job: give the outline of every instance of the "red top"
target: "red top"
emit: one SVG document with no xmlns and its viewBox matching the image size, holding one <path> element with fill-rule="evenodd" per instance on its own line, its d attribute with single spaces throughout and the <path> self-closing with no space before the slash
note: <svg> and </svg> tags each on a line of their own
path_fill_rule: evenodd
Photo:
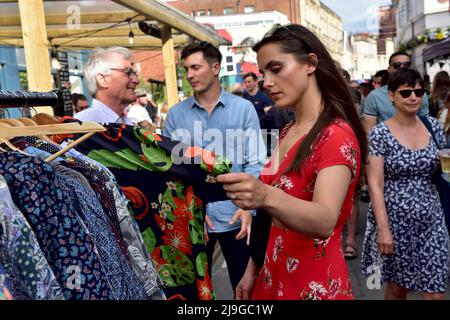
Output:
<svg viewBox="0 0 450 320">
<path fill-rule="evenodd" d="M 360 153 L 359 144 L 353 131 L 349 125 L 341 120 L 337 120 L 326 128 L 316 148 L 304 163 L 302 176 L 294 172 L 287 174 L 282 173 L 293 160 L 303 138 L 300 138 L 286 154 L 277 172 L 273 173 L 270 167 L 273 159 L 264 168 L 261 173 L 260 179 L 266 184 L 272 185 L 297 198 L 312 202 L 315 181 L 318 173 L 322 169 L 336 165 L 346 165 L 352 170 L 352 179 L 333 233 L 328 239 L 324 240 L 315 239 L 287 228 L 280 228 L 272 224 L 264 264 L 257 281 L 253 295 L 253 299 L 275 300 L 280 299 L 354 299 L 349 277 L 342 249 L 342 226 L 351 214 L 356 184 L 358 183 L 360 171 Z"/>
</svg>

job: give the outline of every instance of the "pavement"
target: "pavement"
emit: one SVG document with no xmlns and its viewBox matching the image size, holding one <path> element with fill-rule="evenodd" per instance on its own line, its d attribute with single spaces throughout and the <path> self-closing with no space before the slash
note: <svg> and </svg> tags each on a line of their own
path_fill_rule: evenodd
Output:
<svg viewBox="0 0 450 320">
<path fill-rule="evenodd" d="M 347 264 L 350 276 L 352 286 L 355 296 L 355 300 L 383 300 L 384 294 L 384 285 L 379 288 L 374 288 L 373 283 L 362 277 L 361 270 L 361 246 L 363 241 L 366 223 L 367 212 L 368 208 L 368 203 L 364 202 L 360 202 L 360 213 L 357 230 L 356 239 L 358 246 L 358 258 L 351 260 L 347 260 Z M 220 251 L 220 247 L 216 246 L 213 262 L 212 277 L 214 291 L 218 300 L 233 300 L 233 293 L 228 276 L 226 263 Z M 421 295 L 417 292 L 412 291 L 408 293 L 408 300 L 421 300 Z M 448 301 L 450 299 L 450 290 L 447 290 L 446 296 Z M 345 239 L 345 230 L 344 232 L 343 239 Z"/>
</svg>

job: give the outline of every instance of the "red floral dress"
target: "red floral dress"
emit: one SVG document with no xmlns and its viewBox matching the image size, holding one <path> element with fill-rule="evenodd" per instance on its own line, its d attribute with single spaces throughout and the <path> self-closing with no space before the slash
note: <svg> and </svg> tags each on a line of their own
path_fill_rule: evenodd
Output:
<svg viewBox="0 0 450 320">
<path fill-rule="evenodd" d="M 349 277 L 342 249 L 342 230 L 345 222 L 351 214 L 353 199 L 360 172 L 360 151 L 357 139 L 353 131 L 347 123 L 337 120 L 326 128 L 317 145 L 304 164 L 304 172 L 301 176 L 294 172 L 287 174 L 282 173 L 293 160 L 303 138 L 299 139 L 281 161 L 278 171 L 274 173 L 271 167 L 273 158 L 262 171 L 260 178 L 264 183 L 274 186 L 297 198 L 312 202 L 314 185 L 318 172 L 322 169 L 336 165 L 347 165 L 352 171 L 352 179 L 346 196 L 334 231 L 328 239 L 324 240 L 315 239 L 287 228 L 280 228 L 272 224 L 264 264 L 259 275 L 252 298 L 257 300 L 300 299 L 316 299 L 320 300 L 345 299 L 354 299 Z"/>
</svg>

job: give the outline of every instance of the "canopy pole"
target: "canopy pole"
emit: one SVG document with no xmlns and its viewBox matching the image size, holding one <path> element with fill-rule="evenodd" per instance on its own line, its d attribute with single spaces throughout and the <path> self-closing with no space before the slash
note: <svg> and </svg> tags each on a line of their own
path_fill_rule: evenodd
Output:
<svg viewBox="0 0 450 320">
<path fill-rule="evenodd" d="M 33 91 L 47 92 L 52 90 L 52 81 L 49 57 L 47 36 L 43 0 L 36 0 L 32 1 L 26 0 L 18 0 L 19 7 L 24 47 L 27 70 L 28 84 L 28 90 Z M 53 114 L 53 109 L 50 107 L 38 107 L 38 112 Z"/>
<path fill-rule="evenodd" d="M 168 102 L 168 106 L 171 107 L 177 103 L 178 103 L 179 99 L 177 83 L 177 79 L 175 57 L 175 53 L 172 36 L 171 27 L 167 25 L 163 25 L 161 28 L 162 38 L 162 46 L 164 65 L 165 79 L 167 92 Z"/>
</svg>

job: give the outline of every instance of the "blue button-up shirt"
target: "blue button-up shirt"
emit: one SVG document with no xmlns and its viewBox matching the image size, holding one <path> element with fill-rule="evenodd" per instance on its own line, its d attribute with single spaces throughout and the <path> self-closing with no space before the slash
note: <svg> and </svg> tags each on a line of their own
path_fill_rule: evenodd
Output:
<svg viewBox="0 0 450 320">
<path fill-rule="evenodd" d="M 120 116 L 105 104 L 96 99 L 92 99 L 92 106 L 74 115 L 75 118 L 80 120 L 84 122 L 85 121 L 95 122 L 100 123 L 124 123 L 128 125 L 134 125 L 133 121 L 123 114 L 124 115 Z"/>
<path fill-rule="evenodd" d="M 256 111 L 251 102 L 222 90 L 221 96 L 211 114 L 203 107 L 199 103 L 193 96 L 172 107 L 167 114 L 163 135 L 167 136 L 192 146 L 198 146 L 211 151 L 233 162 L 232 172 L 245 172 L 258 177 L 265 162 L 266 148 L 262 136 Z M 240 228 L 240 221 L 232 225 L 228 223 L 238 208 L 230 201 L 221 201 L 207 204 L 207 213 L 215 227 L 211 232 L 225 232 Z"/>
</svg>

